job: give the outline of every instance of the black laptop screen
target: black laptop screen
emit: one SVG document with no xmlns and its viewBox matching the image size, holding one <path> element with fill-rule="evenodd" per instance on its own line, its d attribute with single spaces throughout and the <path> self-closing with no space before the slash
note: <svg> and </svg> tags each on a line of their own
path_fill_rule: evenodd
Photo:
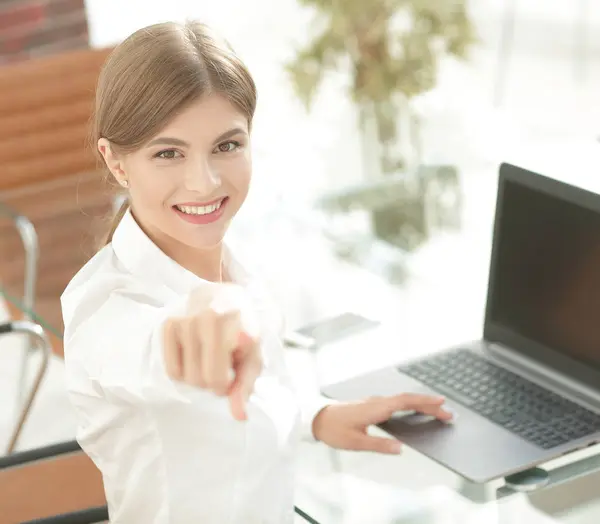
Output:
<svg viewBox="0 0 600 524">
<path fill-rule="evenodd" d="M 494 289 L 488 299 L 488 321 L 508 332 L 512 332 L 560 353 L 600 369 L 600 214 L 588 206 L 578 205 L 568 198 L 562 198 L 508 179 L 503 185 L 503 195 L 499 202 L 495 247 L 495 260 L 490 283 Z"/>
</svg>

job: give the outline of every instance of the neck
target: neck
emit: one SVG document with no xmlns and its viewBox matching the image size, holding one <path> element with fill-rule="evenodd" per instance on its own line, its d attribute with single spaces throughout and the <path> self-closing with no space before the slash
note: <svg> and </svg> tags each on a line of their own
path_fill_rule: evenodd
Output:
<svg viewBox="0 0 600 524">
<path fill-rule="evenodd" d="M 163 252 L 181 266 L 204 280 L 215 282 L 223 282 L 227 277 L 223 273 L 223 246 L 222 242 L 212 247 L 206 249 L 196 248 L 183 244 L 173 238 L 159 232 L 150 231 L 138 222 L 138 224 L 146 234 L 156 245 Z"/>
<path fill-rule="evenodd" d="M 223 255 L 223 246 L 220 244 L 209 249 L 202 249 L 181 245 L 178 249 L 174 249 L 164 252 L 168 255 L 180 265 L 197 276 L 205 280 L 213 282 L 221 282 L 224 280 L 222 259 Z"/>
<path fill-rule="evenodd" d="M 224 280 L 222 259 L 223 255 L 223 248 L 222 244 L 206 249 L 195 248 L 178 243 L 171 245 L 165 246 L 158 244 L 161 249 L 171 258 L 181 266 L 203 279 L 212 282 L 221 282 Z"/>
</svg>

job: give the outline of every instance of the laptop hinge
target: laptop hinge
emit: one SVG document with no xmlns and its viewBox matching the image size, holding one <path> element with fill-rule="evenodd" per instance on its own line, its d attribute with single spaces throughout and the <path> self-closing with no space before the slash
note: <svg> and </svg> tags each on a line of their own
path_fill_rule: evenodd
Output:
<svg viewBox="0 0 600 524">
<path fill-rule="evenodd" d="M 600 390 L 591 387 L 563 373 L 556 369 L 524 355 L 507 346 L 489 342 L 485 344 L 488 357 L 509 370 L 577 402 L 583 403 L 596 409 L 600 409 Z"/>
</svg>

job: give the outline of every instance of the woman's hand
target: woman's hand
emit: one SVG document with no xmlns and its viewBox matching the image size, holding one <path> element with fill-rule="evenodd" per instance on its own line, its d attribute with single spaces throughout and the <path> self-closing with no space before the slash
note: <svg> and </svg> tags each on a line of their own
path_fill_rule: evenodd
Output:
<svg viewBox="0 0 600 524">
<path fill-rule="evenodd" d="M 436 417 L 443 421 L 450 421 L 453 415 L 443 409 L 444 398 L 413 394 L 403 394 L 393 397 L 376 397 L 360 402 L 336 404 L 328 406 L 318 413 L 313 422 L 313 431 L 315 438 L 334 448 L 351 450 L 370 451 L 392 454 L 400 453 L 400 442 L 395 439 L 368 435 L 367 430 L 370 425 L 378 424 L 390 419 L 396 411 L 415 411 Z"/>
<path fill-rule="evenodd" d="M 257 334 L 252 331 L 242 288 L 231 284 L 215 284 L 203 286 L 192 293 L 185 316 L 167 319 L 164 326 L 164 354 L 166 370 L 170 378 L 192 386 L 210 390 L 221 396 L 229 395 L 233 416 L 238 420 L 246 420 L 246 403 L 254 388 L 254 384 L 262 369 L 262 361 Z"/>
</svg>

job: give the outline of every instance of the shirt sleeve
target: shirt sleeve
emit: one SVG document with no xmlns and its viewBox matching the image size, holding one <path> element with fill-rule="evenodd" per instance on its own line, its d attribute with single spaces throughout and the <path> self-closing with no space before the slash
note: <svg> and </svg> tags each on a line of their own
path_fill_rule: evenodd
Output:
<svg viewBox="0 0 600 524">
<path fill-rule="evenodd" d="M 269 350 L 273 351 L 277 348 L 281 355 L 275 356 L 273 354 L 269 360 L 269 367 L 268 372 L 275 373 L 282 382 L 288 387 L 293 390 L 297 399 L 300 411 L 301 425 L 301 435 L 303 440 L 312 441 L 317 441 L 313 432 L 313 423 L 316 416 L 326 407 L 336 403 L 336 401 L 328 398 L 313 390 L 319 388 L 312 388 L 298 387 L 290 375 L 288 366 L 285 361 L 285 348 L 282 341 L 277 344 L 268 344 Z"/>
<path fill-rule="evenodd" d="M 169 378 L 164 365 L 162 328 L 166 319 L 184 313 L 188 297 L 182 296 L 165 305 L 131 287 L 102 292 L 98 289 L 88 289 L 84 296 L 77 297 L 76 306 L 70 310 L 70 300 L 63 298 L 63 313 L 65 324 L 64 342 L 67 385 L 69 392 L 76 394 L 91 393 L 91 388 L 109 395 L 115 400 L 120 400 L 130 404 L 140 404 L 150 402 L 186 401 L 178 385 Z"/>
<path fill-rule="evenodd" d="M 280 310 L 272 299 L 268 296 L 262 300 L 267 303 L 268 316 L 270 327 L 270 331 L 275 333 L 275 340 L 266 339 L 263 344 L 266 351 L 265 357 L 269 370 L 277 375 L 282 382 L 295 391 L 300 410 L 301 422 L 301 433 L 303 440 L 316 441 L 313 431 L 313 423 L 316 416 L 326 407 L 337 402 L 318 393 L 319 385 L 316 381 L 316 377 L 312 377 L 315 382 L 306 392 L 295 384 L 290 374 L 285 354 L 287 350 L 285 343 L 285 320 Z"/>
<path fill-rule="evenodd" d="M 309 440 L 316 441 L 316 438 L 313 432 L 313 423 L 315 418 L 323 409 L 335 403 L 335 401 L 319 395 L 315 395 L 313 398 L 304 400 L 301 407 L 303 434 L 305 440 Z"/>
</svg>

